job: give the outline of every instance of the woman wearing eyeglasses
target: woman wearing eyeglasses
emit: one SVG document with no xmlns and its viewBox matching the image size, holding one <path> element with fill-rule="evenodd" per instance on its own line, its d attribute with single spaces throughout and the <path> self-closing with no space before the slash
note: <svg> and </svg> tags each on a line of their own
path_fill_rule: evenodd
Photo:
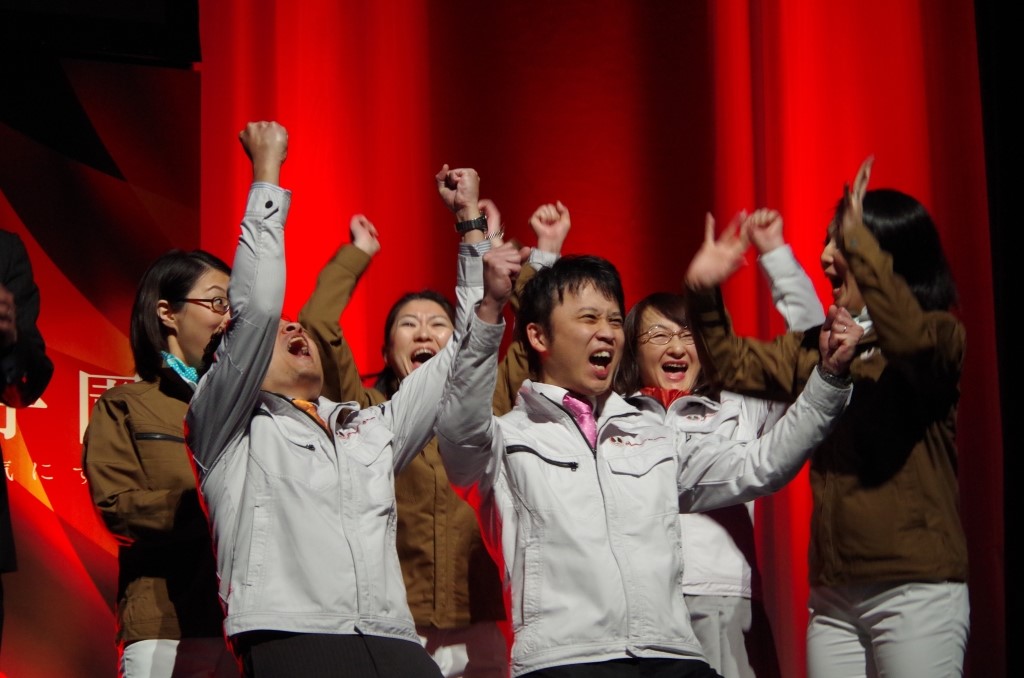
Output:
<svg viewBox="0 0 1024 678">
<path fill-rule="evenodd" d="M 218 597 L 215 563 L 208 525 L 199 503 L 194 473 L 184 444 L 183 421 L 207 345 L 214 334 L 223 330 L 229 318 L 227 296 L 230 269 L 223 261 L 203 251 L 186 252 L 174 250 L 158 258 L 144 274 L 138 286 L 130 323 L 130 344 L 140 381 L 108 390 L 95 405 L 84 439 L 83 466 L 95 506 L 119 544 L 118 615 L 119 676 L 129 677 L 238 677 L 238 667 L 223 638 L 223 614 Z"/>
<path fill-rule="evenodd" d="M 615 386 L 636 407 L 692 436 L 714 434 L 737 440 L 754 440 L 770 428 L 785 412 L 785 404 L 716 391 L 703 371 L 687 318 L 683 296 L 657 292 L 642 299 L 629 311 L 624 326 L 626 348 Z M 753 503 L 748 503 L 699 514 L 680 514 L 684 568 L 683 589 L 692 624 L 709 664 L 726 678 L 779 675 L 770 630 L 763 615 L 756 615 L 750 598 L 759 586 L 753 539 Z M 782 234 L 782 218 L 773 210 L 758 210 L 744 220 L 742 231 L 752 239 L 761 256 L 758 261 L 771 282 L 774 303 L 791 328 L 800 329 L 820 324 L 825 317 L 810 279 L 796 261 Z M 741 227 L 737 219 L 732 228 Z"/>
</svg>

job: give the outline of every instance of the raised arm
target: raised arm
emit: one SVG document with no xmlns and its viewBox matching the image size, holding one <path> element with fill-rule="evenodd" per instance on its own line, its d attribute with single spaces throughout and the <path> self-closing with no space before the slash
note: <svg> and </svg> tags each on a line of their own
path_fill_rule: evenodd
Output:
<svg viewBox="0 0 1024 678">
<path fill-rule="evenodd" d="M 463 168 L 451 169 L 445 163 L 435 177 L 438 192 L 442 200 L 454 215 L 456 220 L 456 231 L 465 236 L 463 241 L 468 244 L 474 244 L 485 239 L 488 231 L 488 219 L 480 207 L 480 176 L 474 168 Z"/>
<path fill-rule="evenodd" d="M 858 286 L 871 319 L 880 347 L 888 362 L 898 366 L 904 377 L 912 381 L 921 405 L 928 403 L 929 416 L 942 416 L 959 397 L 959 384 L 966 349 L 966 329 L 948 309 L 924 310 L 906 280 L 894 273 L 893 256 L 881 248 L 878 241 L 864 224 L 862 207 L 873 159 L 868 157 L 859 171 L 852 191 L 848 193 L 846 208 L 835 239 Z M 942 257 L 939 242 L 920 245 L 922 251 L 930 250 L 929 254 L 923 256 Z"/>
<path fill-rule="evenodd" d="M 702 366 L 722 388 L 772 400 L 793 400 L 800 393 L 819 358 L 817 340 L 813 333 L 790 332 L 770 343 L 736 336 L 725 308 L 719 286 L 742 265 L 747 235 L 743 226 L 747 215 L 740 213 L 732 221 L 719 238 L 715 237 L 714 220 L 709 213 L 706 219 L 704 242 L 688 267 L 685 279 L 687 314 L 694 333 L 707 359 Z"/>
<path fill-rule="evenodd" d="M 435 177 L 438 193 L 446 207 L 450 210 L 456 219 L 455 229 L 461 238 L 458 277 L 455 328 L 457 333 L 466 327 L 470 307 L 483 295 L 482 278 L 482 255 L 492 247 L 488 237 L 494 228 L 500 230 L 500 215 L 491 201 L 485 201 L 482 208 L 480 197 L 480 176 L 474 168 L 451 169 L 445 163 Z"/>
<path fill-rule="evenodd" d="M 211 368 L 201 379 L 186 416 L 187 442 L 201 474 L 205 475 L 216 464 L 229 441 L 243 431 L 255 405 L 272 353 L 282 311 L 285 282 L 284 227 L 290 202 L 290 193 L 278 187 L 281 166 L 286 158 L 288 138 L 286 130 L 275 122 L 250 123 L 240 134 L 241 145 L 252 160 L 253 178 L 241 227 L 241 235 L 234 260 L 229 295 L 232 316 Z"/>
<path fill-rule="evenodd" d="M 339 319 L 349 301 L 359 279 L 381 248 L 376 227 L 364 215 L 356 214 L 350 220 L 350 243 L 342 246 L 320 272 L 314 291 L 301 309 L 298 320 L 308 331 L 318 346 L 324 373 L 323 396 L 336 401 L 354 401 L 365 407 L 382 402 L 385 398 L 378 390 L 365 388 Z"/>
<path fill-rule="evenodd" d="M 758 253 L 758 263 L 769 284 L 774 306 L 784 320 L 788 330 L 807 330 L 823 324 L 825 315 L 810 278 L 796 259 L 790 246 L 785 242 L 782 217 L 777 211 L 769 209 L 758 209 L 748 216 L 745 225 L 751 242 Z M 759 434 L 771 428 L 785 412 L 785 404 L 775 401 L 752 398 L 743 400 L 750 421 L 758 423 Z"/>
<path fill-rule="evenodd" d="M 456 217 L 457 223 L 456 230 L 461 231 L 461 242 L 459 246 L 456 295 L 456 320 L 453 336 L 440 352 L 402 380 L 400 387 L 386 407 L 385 414 L 391 417 L 389 424 L 394 435 L 393 442 L 395 468 L 400 471 L 423 447 L 433 435 L 440 400 L 449 375 L 452 359 L 462 341 L 467 337 L 469 317 L 484 293 L 482 278 L 482 257 L 491 244 L 484 236 L 487 229 L 487 219 L 480 207 L 478 174 L 471 168 L 449 169 L 447 163 L 435 176 L 436 185 L 443 202 Z M 467 227 L 461 222 L 467 218 L 474 223 Z M 500 219 L 495 210 L 492 216 Z"/>
<path fill-rule="evenodd" d="M 0 402 L 11 407 L 26 407 L 39 398 L 48 384 L 53 372 L 53 365 L 46 353 L 43 338 L 37 327 L 39 308 L 39 291 L 34 281 L 31 264 L 21 239 L 14 233 L 0 232 Z"/>
<path fill-rule="evenodd" d="M 795 402 L 768 432 L 753 441 L 734 441 L 715 436 L 676 440 L 684 460 L 679 477 L 680 495 L 680 510 L 684 512 L 703 511 L 737 503 L 777 491 L 793 478 L 813 451 L 829 433 L 848 402 L 853 387 L 848 370 L 864 330 L 854 322 L 847 310 L 831 306 L 819 336 L 819 348 L 822 358 Z"/>
<path fill-rule="evenodd" d="M 495 429 L 488 396 L 494 392 L 496 381 L 497 354 L 504 328 L 502 310 L 512 293 L 522 262 L 528 255 L 528 251 L 507 243 L 493 249 L 484 256 L 484 297 L 470 320 L 468 331 L 462 340 L 443 395 L 437 426 L 439 446 L 449 477 L 458 486 L 469 486 L 497 468 L 497 457 L 491 454 Z"/>
<path fill-rule="evenodd" d="M 822 324 L 825 315 L 810 278 L 797 261 L 790 246 L 785 242 L 783 234 L 783 219 L 777 211 L 768 209 L 758 209 L 748 217 L 746 227 L 751 241 L 759 254 L 758 261 L 770 284 L 773 303 L 790 330 L 805 330 Z"/>
<path fill-rule="evenodd" d="M 719 237 L 715 237 L 715 221 L 711 213 L 706 214 L 704 240 L 688 267 L 685 280 L 687 287 L 694 289 L 709 289 L 721 284 L 744 264 L 743 256 L 749 244 L 748 234 L 744 226 L 747 212 L 739 212 L 730 222 Z"/>
<path fill-rule="evenodd" d="M 536 209 L 529 222 L 536 237 L 536 246 L 530 251 L 529 258 L 516 279 L 515 288 L 508 302 L 513 316 L 518 312 L 520 291 L 533 275 L 543 267 L 552 265 L 560 257 L 563 244 L 571 227 L 570 212 L 560 200 L 555 203 L 543 204 Z M 493 413 L 499 416 L 508 412 L 512 409 L 522 382 L 531 376 L 525 350 L 518 341 L 512 341 L 499 365 L 498 378 L 493 400 Z"/>
<path fill-rule="evenodd" d="M 507 299 L 521 260 L 527 253 L 524 248 L 521 252 L 509 244 L 486 252 L 481 259 L 484 263 L 483 286 L 473 286 L 456 294 L 460 305 L 467 304 L 463 312 L 468 318 L 468 324 L 463 329 L 457 328 L 452 338 L 441 352 L 405 378 L 388 407 L 392 420 L 391 425 L 394 436 L 395 465 L 398 471 L 420 451 L 432 435 L 435 424 L 439 423 L 439 404 L 443 401 L 445 390 L 455 379 L 460 379 L 458 368 L 452 365 L 455 355 L 459 356 L 459 364 L 479 365 L 496 357 L 504 327 L 501 311 Z M 459 391 L 466 397 L 477 401 L 489 411 L 488 402 L 494 387 L 494 374 L 491 368 L 489 388 L 475 382 L 475 388 Z M 500 287 L 494 282 L 495 274 L 488 272 L 496 266 L 496 259 L 503 267 L 509 283 Z M 460 286 L 465 282 L 460 276 Z"/>
<path fill-rule="evenodd" d="M 937 313 L 924 311 L 910 288 L 903 279 L 893 273 L 892 256 L 880 248 L 878 241 L 863 223 L 863 203 L 873 161 L 869 156 L 860 168 L 852 190 L 848 191 L 843 218 L 837 229 L 836 242 L 857 282 L 884 352 L 889 359 L 908 359 L 930 354 L 936 361 L 933 366 L 945 372 L 953 368 L 957 373 L 962 355 L 953 347 L 963 341 L 949 341 L 951 336 L 936 334 L 942 325 L 951 333 L 954 319 L 949 315 L 947 323 L 935 323 Z"/>
</svg>

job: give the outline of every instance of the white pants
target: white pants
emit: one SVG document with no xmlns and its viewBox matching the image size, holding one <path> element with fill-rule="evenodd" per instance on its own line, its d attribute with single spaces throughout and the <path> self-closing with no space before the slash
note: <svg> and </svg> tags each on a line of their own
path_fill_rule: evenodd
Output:
<svg viewBox="0 0 1024 678">
<path fill-rule="evenodd" d="M 463 628 L 453 629 L 439 629 L 431 627 L 417 627 L 417 631 L 426 650 L 438 665 L 445 678 L 509 678 L 508 648 L 505 636 L 498 624 L 494 622 L 480 622 Z"/>
<path fill-rule="evenodd" d="M 808 678 L 937 678 L 961 675 L 969 628 L 969 603 L 967 586 L 963 583 L 938 583 L 877 584 L 836 587 L 812 586 L 809 601 L 809 622 L 807 632 L 807 656 Z"/>
<path fill-rule="evenodd" d="M 752 622 L 752 611 L 750 599 L 738 596 L 696 595 L 686 595 L 685 600 L 690 616 L 692 627 L 699 641 L 708 664 L 725 678 L 753 678 L 755 674 L 747 654 L 745 636 L 750 631 Z"/>
<path fill-rule="evenodd" d="M 238 678 L 240 671 L 236 660 L 224 639 L 219 638 L 188 638 L 180 640 L 164 639 L 136 641 L 125 646 L 120 659 L 119 674 L 120 678 Z"/>
</svg>

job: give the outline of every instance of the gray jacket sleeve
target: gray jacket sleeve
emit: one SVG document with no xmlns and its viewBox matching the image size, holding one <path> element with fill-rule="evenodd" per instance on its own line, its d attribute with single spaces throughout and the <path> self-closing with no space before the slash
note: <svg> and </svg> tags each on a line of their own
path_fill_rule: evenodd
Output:
<svg viewBox="0 0 1024 678">
<path fill-rule="evenodd" d="M 684 434 L 677 434 L 677 450 L 681 459 L 679 479 L 681 512 L 700 512 L 744 502 L 779 490 L 796 475 L 814 450 L 830 432 L 848 402 L 853 386 L 838 388 L 826 383 L 815 369 L 804 390 L 775 426 L 761 437 L 750 441 L 734 441 L 718 435 L 709 435 L 687 440 Z"/>
<path fill-rule="evenodd" d="M 284 227 L 290 203 L 290 192 L 267 183 L 254 183 L 250 189 L 229 286 L 229 297 L 232 316 L 211 368 L 201 379 L 186 416 L 187 442 L 201 475 L 205 476 L 219 460 L 229 442 L 245 430 L 257 403 L 261 386 L 272 355 L 283 305 L 285 282 Z"/>
<path fill-rule="evenodd" d="M 785 320 L 788 329 L 802 331 L 823 324 L 825 317 L 821 303 L 815 291 L 813 284 L 803 268 L 797 261 L 790 246 L 784 245 L 762 255 L 758 259 L 759 264 L 769 281 L 773 300 L 776 308 Z"/>
<path fill-rule="evenodd" d="M 462 339 L 453 363 L 452 370 L 442 398 L 437 427 L 439 449 L 449 477 L 453 484 L 466 487 L 481 479 L 492 468 L 492 439 L 497 435 L 491 404 L 497 377 L 498 354 L 504 329 L 504 322 L 494 325 L 483 322 L 473 312 L 470 316 L 466 335 Z"/>
<path fill-rule="evenodd" d="M 477 302 L 483 298 L 483 255 L 492 248 L 490 240 L 486 240 L 473 245 L 459 243 L 459 251 L 457 275 L 455 332 L 462 335 L 469 320 L 469 315 L 473 313 Z"/>
<path fill-rule="evenodd" d="M 483 330 L 472 329 L 479 325 L 487 325 L 476 321 L 475 308 L 483 294 L 482 275 L 482 261 L 479 254 L 469 252 L 461 246 L 458 261 L 456 294 L 457 304 L 457 318 L 454 335 L 442 351 L 406 377 L 392 399 L 383 408 L 394 436 L 392 440 L 395 469 L 399 472 L 420 452 L 433 436 L 445 391 L 458 365 L 465 361 L 481 360 L 480 352 L 497 353 L 504 325 L 497 326 L 498 338 L 492 349 L 471 338 Z M 489 410 L 494 381 L 484 398 Z"/>
<path fill-rule="evenodd" d="M 760 256 L 757 261 L 769 282 L 775 308 L 784 319 L 788 330 L 805 330 L 821 325 L 825 318 L 821 303 L 806 272 L 796 259 L 789 244 L 770 251 Z M 747 396 L 741 396 L 748 411 L 755 416 L 760 429 L 767 430 L 774 426 L 784 413 L 789 403 L 761 400 Z"/>
</svg>

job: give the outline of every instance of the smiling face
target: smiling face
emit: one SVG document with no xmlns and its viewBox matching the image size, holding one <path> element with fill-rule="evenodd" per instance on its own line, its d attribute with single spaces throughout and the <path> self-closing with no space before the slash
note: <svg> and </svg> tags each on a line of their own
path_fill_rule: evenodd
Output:
<svg viewBox="0 0 1024 678">
<path fill-rule="evenodd" d="M 282 319 L 279 324 L 271 361 L 260 389 L 294 398 L 314 401 L 319 397 L 323 383 L 323 374 L 320 357 L 316 345 L 299 323 Z"/>
<path fill-rule="evenodd" d="M 699 377 L 701 367 L 692 335 L 681 326 L 649 306 L 643 312 L 639 329 L 641 333 L 636 348 L 636 352 L 641 384 L 646 387 L 658 387 L 670 390 L 692 391 Z M 659 345 L 649 339 L 656 334 L 671 335 L 667 344 Z"/>
<path fill-rule="evenodd" d="M 450 339 L 453 332 L 453 325 L 444 308 L 437 302 L 427 299 L 414 299 L 405 303 L 398 311 L 385 350 L 385 358 L 399 379 L 403 379 L 443 349 Z"/>
<path fill-rule="evenodd" d="M 157 311 L 161 321 L 167 329 L 167 350 L 191 367 L 201 367 L 204 352 L 213 334 L 225 326 L 229 318 L 229 314 L 219 314 L 212 309 L 210 303 L 173 302 L 163 299 L 158 302 Z M 229 278 L 223 271 L 208 269 L 197 280 L 186 296 L 191 299 L 207 299 L 217 297 L 227 297 Z"/>
<path fill-rule="evenodd" d="M 562 301 L 552 309 L 547 330 L 537 323 L 530 323 L 526 329 L 526 336 L 540 357 L 541 381 L 558 386 L 585 396 L 600 396 L 611 390 L 613 377 L 621 358 L 624 342 L 622 310 L 616 300 L 601 293 L 591 284 L 587 284 L 577 293 L 566 290 Z"/>
<path fill-rule="evenodd" d="M 824 273 L 831 283 L 834 303 L 838 306 L 843 307 L 850 311 L 851 315 L 856 316 L 863 310 L 865 303 L 855 279 L 849 268 L 844 256 L 837 246 L 834 231 L 834 227 L 830 227 L 828 238 L 820 257 L 821 265 Z"/>
</svg>

